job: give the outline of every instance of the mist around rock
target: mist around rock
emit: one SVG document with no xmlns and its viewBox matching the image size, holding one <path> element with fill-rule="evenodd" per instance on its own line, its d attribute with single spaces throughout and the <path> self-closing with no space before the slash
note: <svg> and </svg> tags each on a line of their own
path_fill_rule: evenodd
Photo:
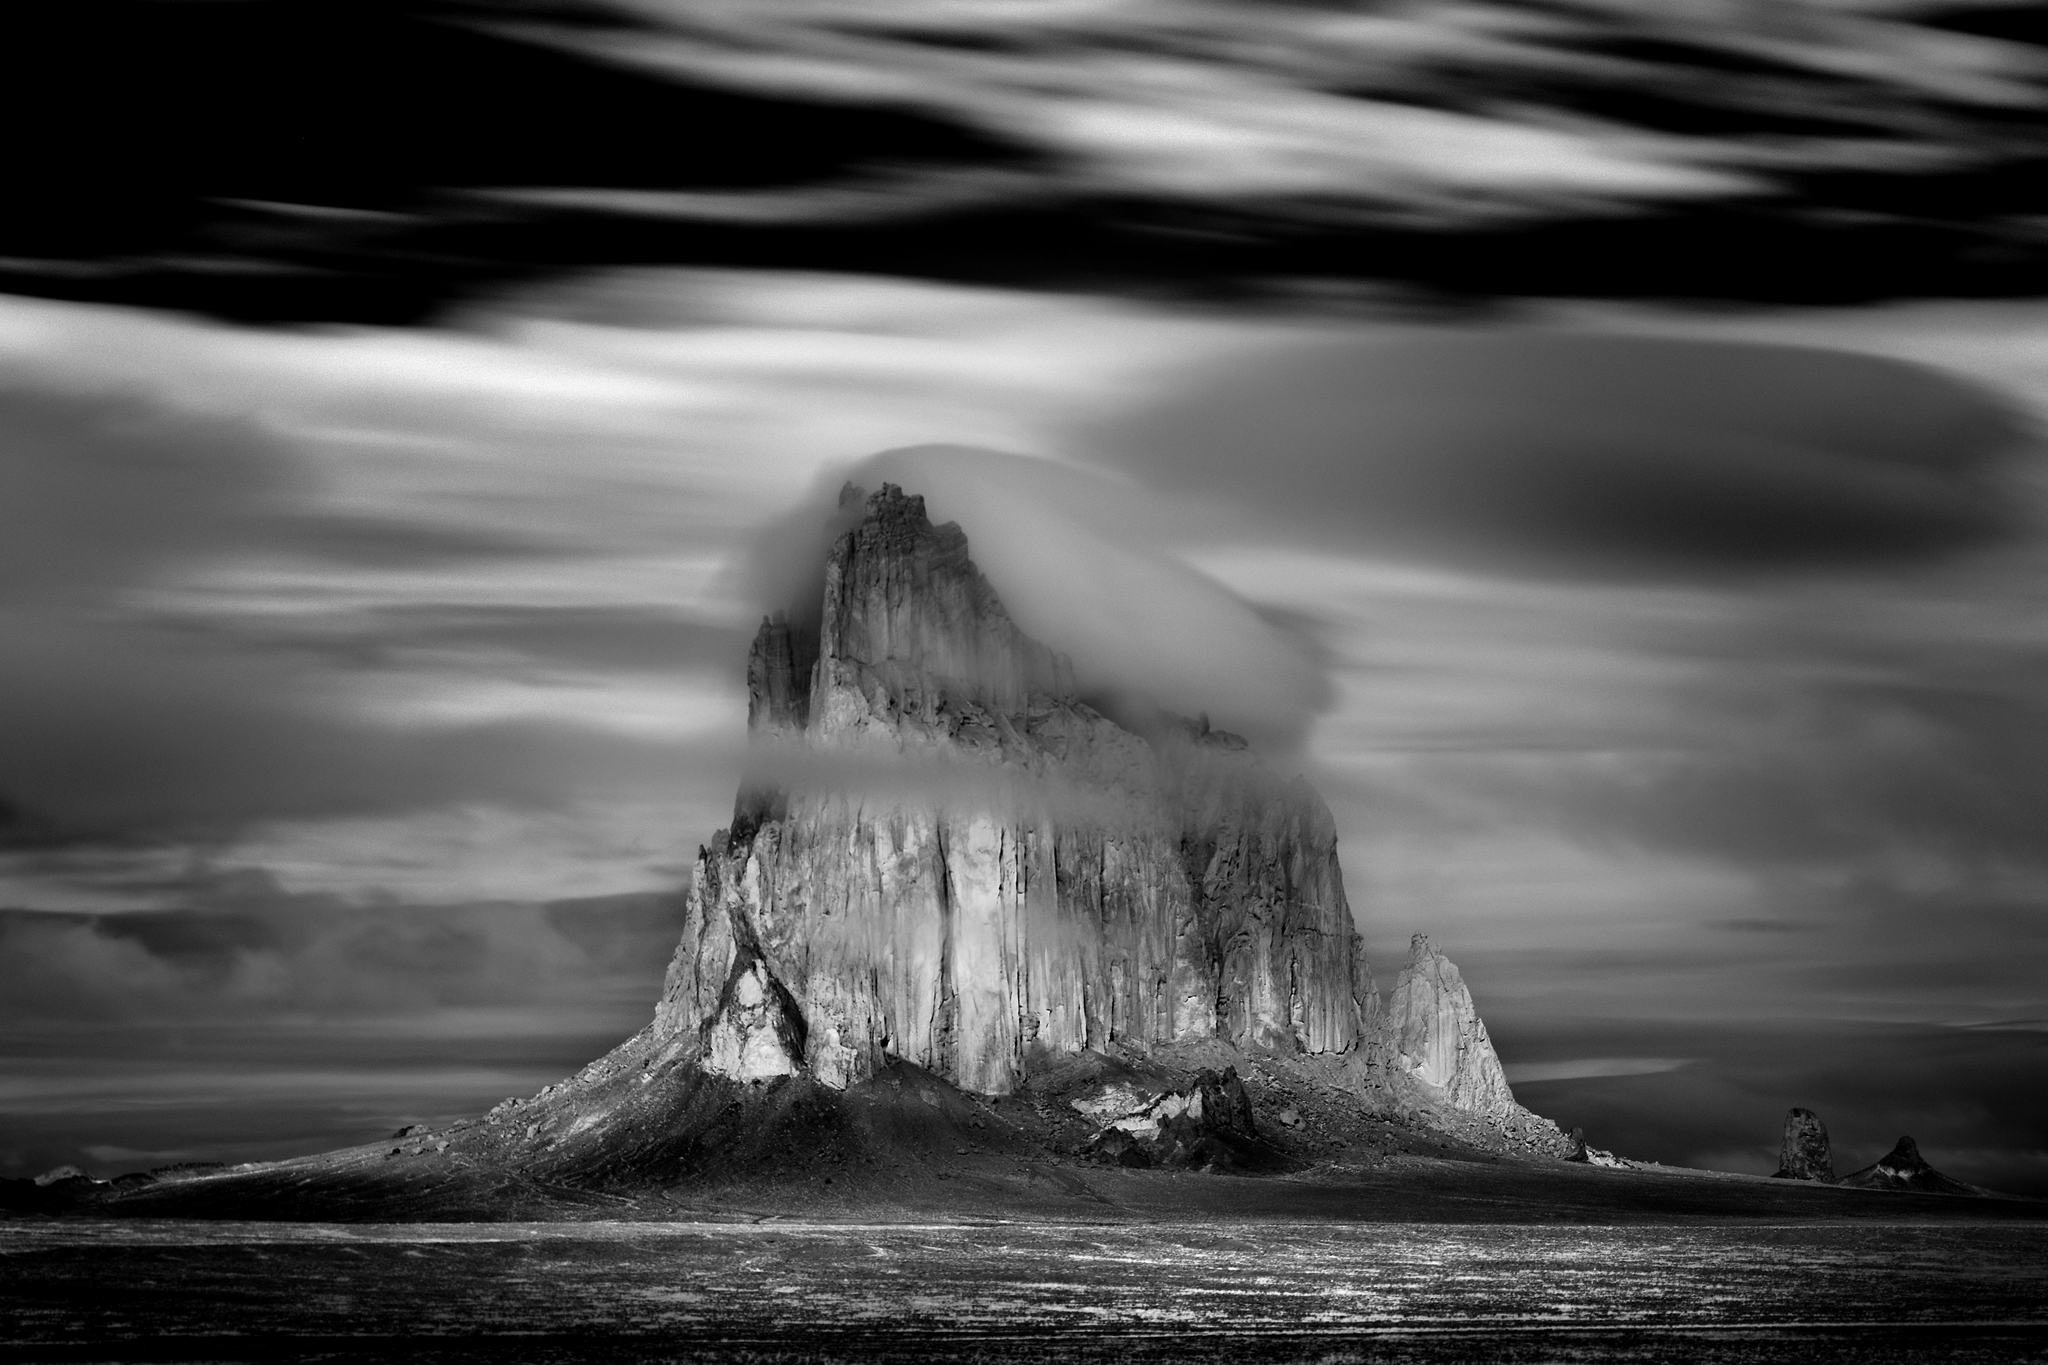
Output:
<svg viewBox="0 0 2048 1365">
<path fill-rule="evenodd" d="M 1170 501 L 1104 472 L 1027 456 L 960 446 L 930 445 L 895 449 L 825 471 L 797 505 L 763 531 L 737 565 L 738 587 L 764 613 L 782 610 L 799 631 L 816 626 L 817 583 L 833 544 L 859 519 L 860 505 L 839 501 L 842 490 L 896 483 L 926 498 L 933 522 L 970 527 L 974 561 L 1019 629 L 1070 661 L 1078 694 L 1128 727 L 1148 729 L 1174 716 L 1209 716 L 1216 727 L 1244 735 L 1268 757 L 1288 758 L 1332 697 L 1317 642 L 1285 617 L 1252 603 L 1185 563 L 1173 546 L 1184 530 Z"/>
</svg>

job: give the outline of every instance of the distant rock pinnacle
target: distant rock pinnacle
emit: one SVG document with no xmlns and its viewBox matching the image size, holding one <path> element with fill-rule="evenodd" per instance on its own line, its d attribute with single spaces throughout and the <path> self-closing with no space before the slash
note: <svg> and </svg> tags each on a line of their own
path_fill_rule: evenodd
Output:
<svg viewBox="0 0 2048 1365">
<path fill-rule="evenodd" d="M 1795 1107 L 1788 1111 L 1785 1122 L 1779 1169 L 1774 1173 L 1776 1178 L 1831 1182 L 1835 1179 L 1828 1134 L 1824 1124 L 1812 1110 Z"/>
</svg>

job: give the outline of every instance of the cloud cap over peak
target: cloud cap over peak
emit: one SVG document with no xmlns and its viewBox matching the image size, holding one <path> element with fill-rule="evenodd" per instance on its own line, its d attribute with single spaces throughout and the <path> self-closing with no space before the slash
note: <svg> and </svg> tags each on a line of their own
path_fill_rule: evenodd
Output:
<svg viewBox="0 0 2048 1365">
<path fill-rule="evenodd" d="M 1071 659 L 1081 692 L 1113 714 L 1134 720 L 1156 707 L 1188 716 L 1207 714 L 1219 726 L 1244 733 L 1270 752 L 1290 749 L 1332 697 L 1317 645 L 1275 613 L 1266 612 L 1175 556 L 1171 548 L 1172 521 L 1154 496 L 1119 479 L 1055 461 L 964 446 L 928 445 L 890 450 L 822 474 L 800 506 L 768 527 L 745 556 L 746 590 L 766 608 L 791 607 L 794 620 L 815 615 L 824 554 L 845 521 L 836 494 L 846 482 L 871 491 L 887 481 L 923 497 L 934 523 L 959 522 L 968 537 L 970 553 L 1021 630 Z"/>
</svg>

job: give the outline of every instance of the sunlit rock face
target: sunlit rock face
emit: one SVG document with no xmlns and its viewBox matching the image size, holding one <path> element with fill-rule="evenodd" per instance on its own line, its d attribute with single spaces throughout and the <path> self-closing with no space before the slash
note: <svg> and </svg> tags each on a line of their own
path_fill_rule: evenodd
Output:
<svg viewBox="0 0 2048 1365">
<path fill-rule="evenodd" d="M 1453 1107 L 1477 1114 L 1504 1117 L 1517 1108 L 1502 1068 L 1461 974 L 1425 934 L 1413 937 L 1409 958 L 1389 999 L 1385 1025 L 1385 1045 L 1390 1066 L 1442 1093 Z"/>
<path fill-rule="evenodd" d="M 712 1071 L 739 1080 L 757 1080 L 795 1073 L 801 1067 L 805 1030 L 793 1003 L 758 960 L 751 960 L 730 975 L 723 998 L 706 1029 L 705 1065 Z"/>
<path fill-rule="evenodd" d="M 665 985 L 657 1026 L 707 1039 L 703 1065 L 722 1075 L 775 1064 L 767 1042 L 734 1051 L 731 1036 L 799 1040 L 798 1064 L 829 1086 L 847 1086 L 895 1054 L 978 1093 L 1008 1094 L 1041 1054 L 1199 1038 L 1315 1053 L 1352 1050 L 1377 1026 L 1377 994 L 1346 903 L 1329 810 L 1306 783 L 1273 775 L 1235 737 L 1194 722 L 1141 739 L 1078 700 L 1068 662 L 1020 632 L 970 558 L 962 530 L 930 524 L 921 499 L 885 484 L 832 549 L 823 573 L 821 609 L 764 622 L 749 659 L 750 727 L 759 761 L 727 830 L 699 853 L 684 933 Z M 734 1020 L 737 977 L 757 970 L 764 1001 L 791 1001 L 790 1027 Z"/>
</svg>

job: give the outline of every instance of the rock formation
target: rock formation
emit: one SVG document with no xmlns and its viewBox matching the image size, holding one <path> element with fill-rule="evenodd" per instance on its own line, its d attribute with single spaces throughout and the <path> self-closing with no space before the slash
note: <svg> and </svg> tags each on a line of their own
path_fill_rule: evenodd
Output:
<svg viewBox="0 0 2048 1365">
<path fill-rule="evenodd" d="M 1507 1116 L 1518 1108 L 1470 993 L 1459 972 L 1426 935 L 1413 936 L 1408 961 L 1399 976 L 1387 1006 L 1385 1028 L 1388 1066 L 1441 1093 L 1453 1107 L 1486 1116 Z"/>
<path fill-rule="evenodd" d="M 1992 1196 L 1993 1192 L 1949 1178 L 1933 1168 L 1921 1155 L 1913 1138 L 1903 1135 L 1888 1154 L 1871 1165 L 1840 1179 L 1840 1185 L 1852 1188 L 1921 1193 L 1979 1196 Z"/>
<path fill-rule="evenodd" d="M 1773 1174 L 1775 1178 L 1832 1182 L 1835 1178 L 1827 1130 L 1817 1114 L 1810 1110 L 1796 1107 L 1788 1111 L 1785 1121 L 1779 1169 Z"/>
<path fill-rule="evenodd" d="M 1167 1166 L 1215 1170 L 1239 1167 L 1250 1157 L 1253 1164 L 1271 1164 L 1271 1155 L 1260 1148 L 1250 1096 L 1232 1066 L 1220 1071 L 1200 1070 L 1186 1090 L 1159 1094 L 1112 1118 L 1088 1146 L 1091 1154 L 1115 1164 L 1136 1167 Z"/>
<path fill-rule="evenodd" d="M 683 936 L 667 978 L 656 1024 L 713 1073 L 744 1080 L 802 1070 L 834 1089 L 858 1082 L 896 1056 L 981 1095 L 1011 1093 L 1034 1055 L 1200 1039 L 1310 1053 L 1345 1053 L 1372 1036 L 1379 1002 L 1345 897 L 1330 813 L 1306 782 L 1275 776 L 1235 736 L 1190 722 L 1141 739 L 1080 700 L 1067 661 L 1021 633 L 971 559 L 960 527 L 931 525 L 921 499 L 884 484 L 829 552 L 819 604 L 764 621 L 749 657 L 749 728 L 760 764 L 738 800 L 732 826 L 699 852 Z M 1463 1024 L 1449 1077 L 1489 1103 L 1499 1070 L 1483 1037 Z"/>
<path fill-rule="evenodd" d="M 1574 1127 L 1570 1132 L 1568 1139 L 1570 1149 L 1564 1160 L 1570 1162 L 1606 1168 L 1619 1169 L 1629 1169 L 1633 1164 L 1610 1151 L 1593 1147 L 1588 1143 L 1582 1128 Z"/>
</svg>

